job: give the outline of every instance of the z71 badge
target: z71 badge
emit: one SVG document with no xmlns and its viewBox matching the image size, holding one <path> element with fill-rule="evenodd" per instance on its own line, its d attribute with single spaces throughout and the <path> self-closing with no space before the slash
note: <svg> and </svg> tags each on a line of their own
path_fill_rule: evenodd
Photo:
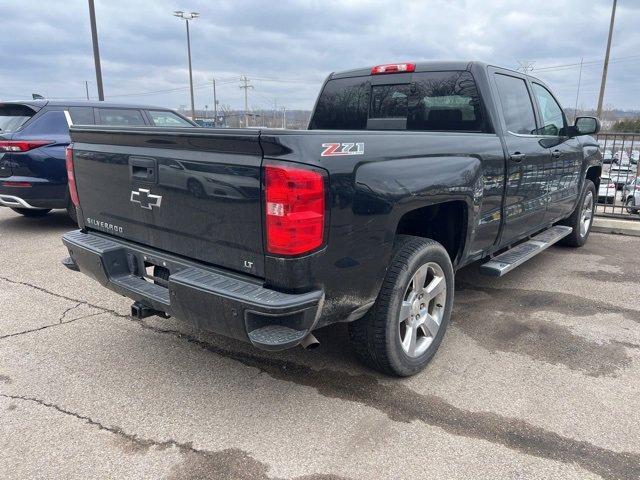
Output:
<svg viewBox="0 0 640 480">
<path fill-rule="evenodd" d="M 322 157 L 333 156 L 364 155 L 364 143 L 325 143 L 321 145 L 324 149 L 321 154 Z"/>
</svg>

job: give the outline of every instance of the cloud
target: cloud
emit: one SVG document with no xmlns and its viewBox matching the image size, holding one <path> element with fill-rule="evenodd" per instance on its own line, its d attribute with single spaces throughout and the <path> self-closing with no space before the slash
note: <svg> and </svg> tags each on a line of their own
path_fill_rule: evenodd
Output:
<svg viewBox="0 0 640 480">
<path fill-rule="evenodd" d="M 237 78 L 246 73 L 255 88 L 250 93 L 250 106 L 270 109 L 274 101 L 289 108 L 311 108 L 323 79 L 329 72 L 388 62 L 411 60 L 476 59 L 515 69 L 522 60 L 535 62 L 534 74 L 551 84 L 565 106 L 574 106 L 578 71 L 577 65 L 547 70 L 543 67 L 575 64 L 585 58 L 579 104 L 588 107 L 596 105 L 611 5 L 611 0 L 567 0 L 546 4 L 500 0 L 358 1 L 287 0 L 272 2 L 257 0 L 209 0 L 152 1 L 96 0 L 96 5 L 106 99 L 175 107 L 188 104 L 185 22 L 172 16 L 174 9 L 195 10 L 202 15 L 191 24 L 196 107 L 213 104 L 211 78 L 217 76 L 219 101 L 240 109 L 244 98 Z M 0 99 L 28 98 L 34 91 L 55 98 L 83 98 L 86 79 L 95 97 L 95 77 L 86 0 L 51 2 L 26 0 L 0 3 L 0 16 L 13 22 L 5 24 L 0 55 Z M 622 108 L 640 108 L 637 86 L 640 73 L 640 2 L 619 2 L 605 103 Z"/>
</svg>

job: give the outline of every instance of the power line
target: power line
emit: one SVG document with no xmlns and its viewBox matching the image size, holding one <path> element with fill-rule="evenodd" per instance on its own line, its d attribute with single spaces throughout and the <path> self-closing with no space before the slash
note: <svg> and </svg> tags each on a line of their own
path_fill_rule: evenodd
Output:
<svg viewBox="0 0 640 480">
<path fill-rule="evenodd" d="M 247 75 L 243 75 L 241 79 L 241 80 L 243 84 L 238 88 L 244 89 L 244 99 L 245 107 L 244 111 L 245 123 L 245 127 L 248 127 L 248 90 L 255 88 L 251 85 L 249 85 L 249 79 L 245 76 Z"/>
</svg>

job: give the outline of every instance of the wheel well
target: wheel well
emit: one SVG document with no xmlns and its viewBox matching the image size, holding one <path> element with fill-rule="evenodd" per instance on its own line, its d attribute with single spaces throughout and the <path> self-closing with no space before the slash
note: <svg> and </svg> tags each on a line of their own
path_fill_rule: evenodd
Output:
<svg viewBox="0 0 640 480">
<path fill-rule="evenodd" d="M 587 179 L 591 180 L 594 184 L 596 188 L 596 192 L 597 192 L 600 184 L 600 179 L 602 168 L 601 166 L 591 166 L 587 171 L 586 175 L 586 179 Z"/>
<path fill-rule="evenodd" d="M 442 244 L 447 251 L 454 264 L 463 250 L 466 231 L 465 227 L 467 223 L 467 205 L 462 201 L 452 201 L 420 208 L 405 213 L 401 218 L 396 229 L 396 234 L 409 235 L 432 239 Z"/>
</svg>

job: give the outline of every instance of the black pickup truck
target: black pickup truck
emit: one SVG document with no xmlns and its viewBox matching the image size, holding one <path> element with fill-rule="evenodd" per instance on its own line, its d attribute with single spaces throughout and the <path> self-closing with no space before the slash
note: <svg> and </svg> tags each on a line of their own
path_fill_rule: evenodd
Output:
<svg viewBox="0 0 640 480">
<path fill-rule="evenodd" d="M 383 65 L 331 74 L 324 83 L 307 131 L 73 126 L 67 164 L 72 200 L 77 204 L 80 229 L 63 235 L 70 255 L 63 263 L 134 301 L 131 313 L 140 319 L 152 315 L 171 315 L 206 329 L 270 350 L 318 344 L 311 331 L 336 322 L 349 322 L 349 334 L 358 355 L 370 365 L 390 374 L 405 376 L 421 371 L 437 350 L 449 322 L 454 295 L 454 271 L 473 262 L 482 261 L 481 271 L 499 277 L 557 241 L 575 247 L 583 245 L 589 234 L 602 162 L 597 142 L 590 135 L 599 132 L 598 119 L 580 116 L 571 126 L 550 89 L 536 78 L 478 62 L 426 62 Z"/>
</svg>

